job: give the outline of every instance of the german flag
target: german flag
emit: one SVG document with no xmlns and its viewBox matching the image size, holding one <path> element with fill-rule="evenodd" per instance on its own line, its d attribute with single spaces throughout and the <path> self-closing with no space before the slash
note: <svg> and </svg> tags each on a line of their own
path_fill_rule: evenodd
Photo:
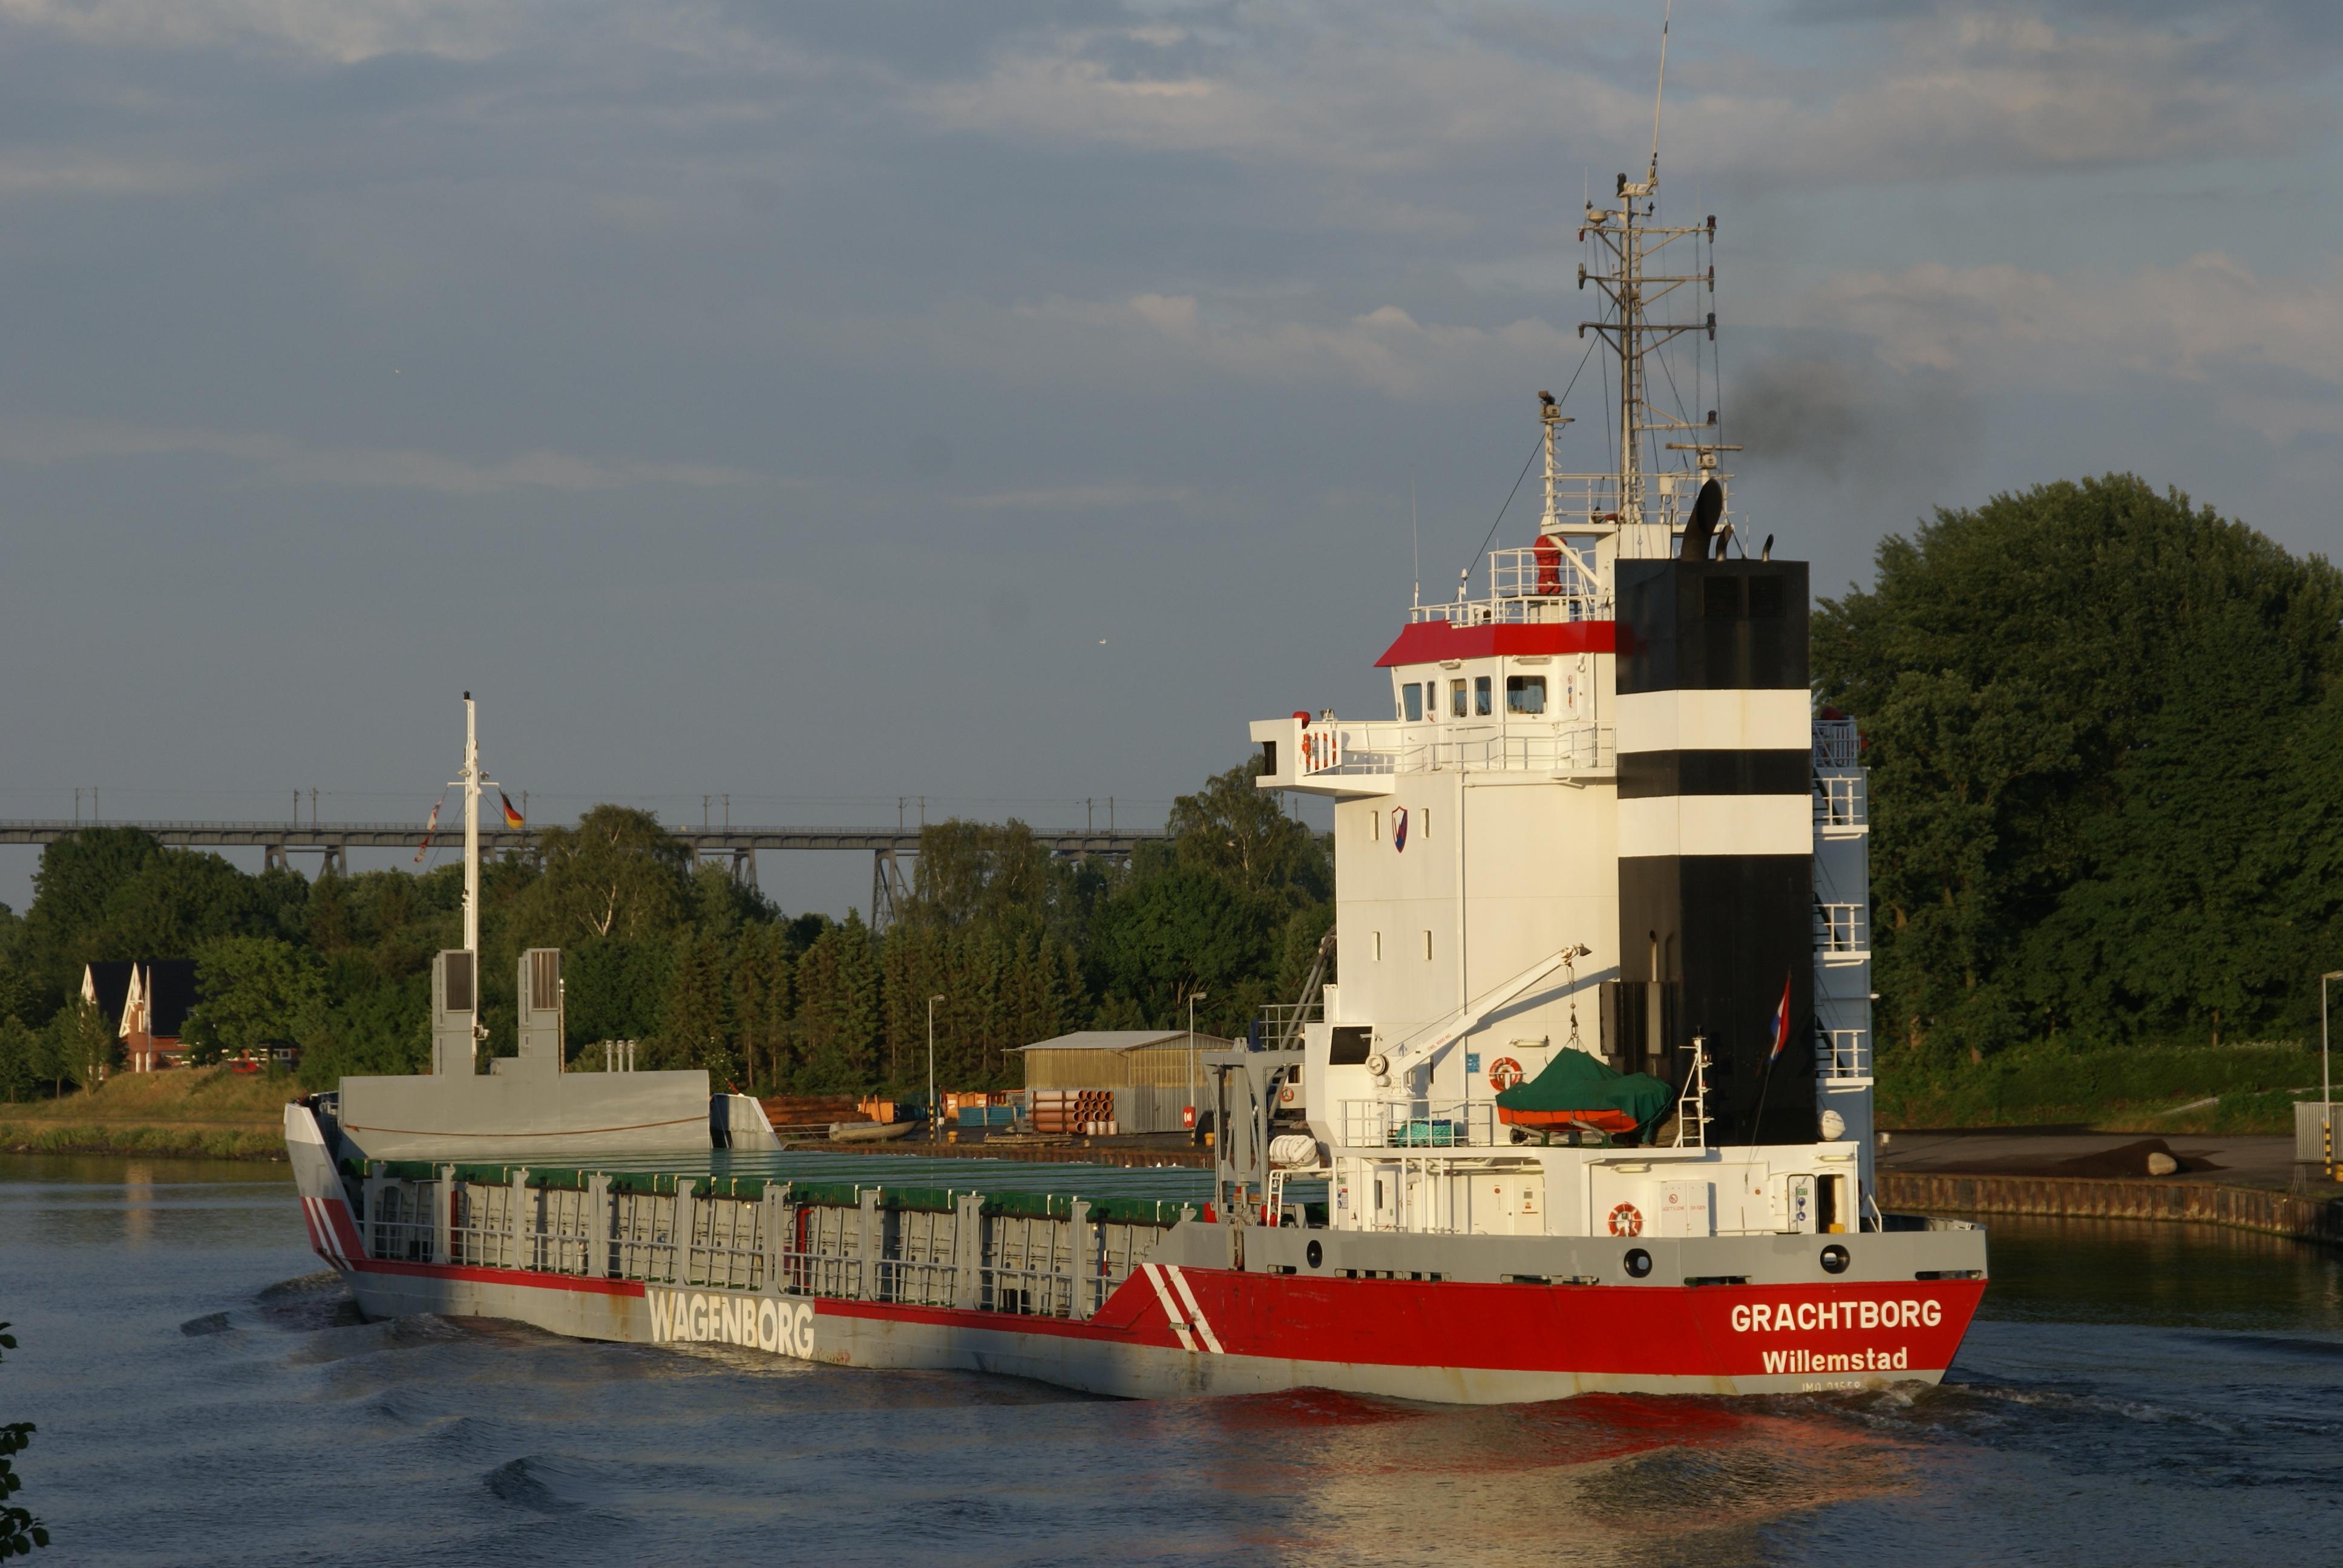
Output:
<svg viewBox="0 0 2343 1568">
<path fill-rule="evenodd" d="M 499 799 L 505 823 L 508 829 L 517 830 L 523 829 L 526 825 L 524 817 L 513 805 L 508 797 L 499 790 Z"/>
</svg>

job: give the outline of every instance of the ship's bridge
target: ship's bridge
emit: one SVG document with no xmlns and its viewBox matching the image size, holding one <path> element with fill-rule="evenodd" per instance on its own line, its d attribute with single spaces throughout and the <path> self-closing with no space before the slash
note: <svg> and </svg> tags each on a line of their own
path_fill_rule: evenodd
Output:
<svg viewBox="0 0 2343 1568">
<path fill-rule="evenodd" d="M 1530 779 L 1577 782 L 1611 779 L 1615 771 L 1615 737 L 1608 716 L 1614 632 L 1609 596 L 1591 558 L 1555 536 L 1542 536 L 1537 545 L 1490 553 L 1487 596 L 1413 607 L 1407 624 L 1376 663 L 1393 673 L 1392 719 L 1356 720 L 1305 711 L 1250 726 L 1266 764 L 1257 786 L 1344 797 L 1388 794 L 1401 776 L 1443 771 L 1513 774 Z"/>
</svg>

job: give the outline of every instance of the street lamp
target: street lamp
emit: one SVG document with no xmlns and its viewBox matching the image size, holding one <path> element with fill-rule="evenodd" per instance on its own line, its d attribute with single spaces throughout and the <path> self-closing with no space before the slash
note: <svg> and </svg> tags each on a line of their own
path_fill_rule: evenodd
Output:
<svg viewBox="0 0 2343 1568">
<path fill-rule="evenodd" d="M 934 1010 L 936 1004 L 944 999 L 940 993 L 927 998 L 928 1029 L 928 1125 L 929 1140 L 931 1143 L 936 1138 L 937 1109 L 938 1105 L 935 1083 L 934 1053 Z"/>
<path fill-rule="evenodd" d="M 1191 994 L 1188 1000 L 1188 1048 L 1190 1072 L 1189 1104 L 1192 1141 L 1201 1136 L 1201 1114 L 1196 1102 L 1198 1098 L 1198 1081 L 1194 1016 L 1196 1001 L 1208 999 L 1209 993 L 1199 991 Z"/>
<path fill-rule="evenodd" d="M 2324 1131 L 2324 1161 L 2327 1178 L 2331 1182 L 2337 1180 L 2334 1152 L 2333 1101 L 2328 1038 L 2328 989 L 2330 982 L 2343 979 L 2343 970 L 2327 972 L 2321 976 L 2322 1096 Z"/>
</svg>

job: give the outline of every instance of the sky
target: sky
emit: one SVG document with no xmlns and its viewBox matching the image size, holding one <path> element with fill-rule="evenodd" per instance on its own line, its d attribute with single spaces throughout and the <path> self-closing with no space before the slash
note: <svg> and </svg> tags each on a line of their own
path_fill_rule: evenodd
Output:
<svg viewBox="0 0 2343 1568">
<path fill-rule="evenodd" d="M 459 764 L 462 690 L 480 697 L 484 761 L 543 821 L 615 798 L 694 822 L 715 793 L 738 822 L 891 822 L 900 797 L 970 816 L 1160 822 L 1171 799 L 1245 756 L 1247 721 L 1303 708 L 1375 712 L 1389 699 L 1373 663 L 1403 619 L 1414 571 L 1443 586 L 1476 556 L 1537 436 L 1535 391 L 1569 385 L 1595 296 L 1575 288 L 1581 196 L 1649 160 L 1658 3 L 761 4 L 724 0 L 0 0 L 0 645 L 6 736 L 0 816 L 174 819 L 282 817 L 313 789 L 327 819 L 419 819 Z M 2305 549 L 2331 555 L 2343 410 L 2343 206 L 2335 202 L 2343 7 L 2326 0 L 1679 0 L 1669 35 L 1660 216 L 1717 219 L 1720 410 L 1744 533 L 1813 563 L 1819 593 L 1867 580 L 1873 546 L 1933 511 L 2056 478 L 2130 469 Z M 778 902 L 840 912 L 870 886 L 859 857 L 795 857 L 759 868 Z M 1592 367 L 1570 394 L 1572 465 L 1602 467 L 1602 387 Z M 0 899 L 24 907 L 33 852 L 5 850 Z M 1527 495 L 1498 524 L 1500 546 L 1534 533 Z"/>
</svg>

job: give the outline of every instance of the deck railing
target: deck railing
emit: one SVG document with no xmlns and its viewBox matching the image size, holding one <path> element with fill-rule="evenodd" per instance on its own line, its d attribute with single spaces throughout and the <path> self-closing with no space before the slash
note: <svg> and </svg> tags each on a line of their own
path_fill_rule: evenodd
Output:
<svg viewBox="0 0 2343 1568">
<path fill-rule="evenodd" d="M 1342 1101 L 1342 1142 L 1351 1149 L 1390 1149 L 1412 1151 L 1489 1146 L 1496 1144 L 1494 1105 L 1488 1101 L 1434 1103 L 1425 1099 L 1358 1100 Z"/>
<path fill-rule="evenodd" d="M 1833 1030 L 1817 1041 L 1817 1076 L 1828 1080 L 1866 1079 L 1871 1077 L 1871 1049 L 1866 1030 Z"/>
<path fill-rule="evenodd" d="M 1868 830 L 1866 775 L 1857 772 L 1839 775 L 1817 775 L 1813 780 L 1814 821 L 1815 828 L 1826 837 L 1848 837 Z"/>
<path fill-rule="evenodd" d="M 1818 903 L 1814 906 L 1814 940 L 1816 951 L 1827 960 L 1855 961 L 1868 958 L 1868 917 L 1865 906 L 1855 903 Z"/>
<path fill-rule="evenodd" d="M 1532 772 L 1573 777 L 1612 773 L 1616 768 L 1615 729 L 1612 725 L 1593 723 L 1552 724 L 1513 719 L 1501 728 L 1492 720 L 1464 725 L 1429 722 L 1334 721 L 1304 725 L 1298 765 L 1301 778 L 1366 777 L 1447 770 Z"/>
</svg>

